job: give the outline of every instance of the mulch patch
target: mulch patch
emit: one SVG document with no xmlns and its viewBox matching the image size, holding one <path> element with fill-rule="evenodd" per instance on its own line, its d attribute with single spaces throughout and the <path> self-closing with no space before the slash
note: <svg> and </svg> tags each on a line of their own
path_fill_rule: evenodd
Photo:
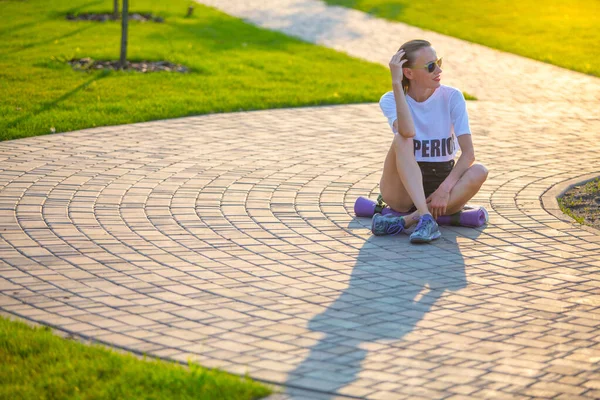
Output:
<svg viewBox="0 0 600 400">
<path fill-rule="evenodd" d="M 86 13 L 82 13 L 80 14 L 67 14 L 66 19 L 75 21 L 79 20 L 92 21 L 104 22 L 112 20 L 120 20 L 120 14 L 116 19 L 113 13 L 102 13 L 98 14 Z M 147 13 L 130 13 L 127 19 L 136 21 L 145 22 L 150 21 L 160 23 L 164 22 L 164 18 Z"/>
<path fill-rule="evenodd" d="M 162 71 L 167 72 L 176 72 L 185 73 L 189 72 L 189 68 L 179 64 L 175 64 L 165 61 L 147 61 L 133 62 L 127 61 L 126 66 L 122 69 L 128 71 L 132 70 L 144 73 L 149 72 L 158 72 Z M 99 61 L 89 58 L 75 59 L 70 60 L 69 63 L 75 70 L 102 70 L 106 69 L 111 70 L 120 70 L 120 65 L 118 60 Z"/>
</svg>

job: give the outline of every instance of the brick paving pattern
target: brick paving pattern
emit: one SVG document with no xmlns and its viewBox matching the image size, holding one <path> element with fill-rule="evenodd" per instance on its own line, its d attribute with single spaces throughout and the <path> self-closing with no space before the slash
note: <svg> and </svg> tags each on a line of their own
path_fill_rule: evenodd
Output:
<svg viewBox="0 0 600 400">
<path fill-rule="evenodd" d="M 467 64 L 482 68 L 463 77 L 449 71 L 444 81 L 481 98 L 468 104 L 477 158 L 491 170 L 487 183 L 472 202 L 488 207 L 492 223 L 483 228 L 442 227 L 443 238 L 429 246 L 410 246 L 407 237 L 372 237 L 369 219 L 353 217 L 353 201 L 359 196 L 376 197 L 383 160 L 392 136 L 376 104 L 323 107 L 212 115 L 78 131 L 0 143 L 0 308 L 6 312 L 136 352 L 184 362 L 188 360 L 288 386 L 289 390 L 271 399 L 328 399 L 353 397 L 373 399 L 568 399 L 600 398 L 600 287 L 600 235 L 548 212 L 553 207 L 551 197 L 565 182 L 600 172 L 598 79 L 447 38 L 444 46 L 461 46 L 473 56 Z M 354 38 L 338 10 L 336 30 L 339 41 Z M 409 31 L 413 28 L 368 18 L 368 23 Z M 255 16 L 273 5 L 266 0 L 252 3 Z M 228 13 L 251 18 L 232 11 L 237 1 L 218 1 Z M 291 20 L 270 15 L 267 20 L 290 28 Z M 431 33 L 435 45 L 444 38 Z M 397 47 L 401 36 L 387 42 Z M 500 68 L 514 62 L 513 69 Z"/>
</svg>

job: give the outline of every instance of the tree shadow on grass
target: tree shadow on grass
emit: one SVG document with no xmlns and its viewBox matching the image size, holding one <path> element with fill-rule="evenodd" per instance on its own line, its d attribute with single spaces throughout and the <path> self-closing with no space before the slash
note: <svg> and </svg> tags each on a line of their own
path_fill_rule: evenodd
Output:
<svg viewBox="0 0 600 400">
<path fill-rule="evenodd" d="M 20 52 L 34 48 L 43 45 L 47 44 L 52 43 L 57 40 L 61 40 L 70 37 L 74 36 L 80 33 L 88 30 L 94 27 L 93 25 L 87 25 L 89 26 L 84 26 L 62 35 L 52 37 L 45 40 L 31 43 L 21 46 L 15 49 L 10 50 L 2 53 L 0 53 L 0 56 L 3 56 Z"/>
<path fill-rule="evenodd" d="M 57 99 L 43 103 L 34 110 L 10 122 L 4 126 L 4 129 L 8 129 L 13 128 L 21 123 L 30 119 L 44 112 L 51 110 L 63 101 L 71 97 L 80 91 L 86 88 L 91 84 L 110 75 L 112 71 L 102 71 L 90 79 L 71 90 L 65 93 Z M 0 140 L 4 140 L 3 139 L 0 135 Z"/>
<path fill-rule="evenodd" d="M 68 10 L 64 11 L 57 11 L 53 10 L 46 13 L 37 14 L 34 21 L 19 24 L 17 25 L 9 25 L 0 30 L 0 36 L 10 32 L 11 34 L 24 29 L 39 25 L 41 22 L 56 19 L 61 19 L 65 18 L 67 14 L 71 13 L 72 14 L 77 12 L 83 8 L 104 3 L 104 0 L 98 0 L 83 4 Z"/>
<path fill-rule="evenodd" d="M 11 33 L 11 34 L 23 29 L 38 25 L 40 21 L 36 19 L 36 21 L 29 22 L 16 25 L 10 25 L 4 28 L 5 29 L 0 29 L 0 36 L 5 35 L 3 34 Z"/>
<path fill-rule="evenodd" d="M 319 391 L 324 399 L 344 394 L 363 396 L 350 387 L 364 369 L 362 365 L 374 343 L 388 348 L 404 349 L 403 338 L 415 330 L 418 324 L 443 296 L 449 292 L 456 291 L 466 287 L 465 265 L 456 237 L 463 232 L 470 237 L 479 236 L 480 230 L 464 228 L 445 228 L 441 239 L 429 245 L 410 245 L 406 235 L 369 238 L 360 250 L 347 288 L 324 312 L 312 318 L 308 325 L 310 330 L 321 333 L 322 337 L 311 349 L 306 359 L 289 374 L 286 385 Z M 411 369 L 410 360 L 406 360 L 406 369 Z M 403 367 L 402 361 L 393 365 Z M 345 387 L 343 393 L 338 392 Z"/>
<path fill-rule="evenodd" d="M 73 7 L 66 10 L 56 11 L 51 11 L 49 15 L 54 18 L 66 18 L 66 14 L 76 14 L 80 11 L 89 7 L 99 5 L 107 5 L 105 0 L 96 0 L 83 4 L 77 5 Z M 112 4 L 107 8 L 106 12 L 112 12 Z"/>
<path fill-rule="evenodd" d="M 252 52 L 258 49 L 265 49 L 271 51 L 279 51 L 288 50 L 292 47 L 301 44 L 300 40 L 290 37 L 278 32 L 270 31 L 256 27 L 242 21 L 228 18 L 215 18 L 208 21 L 199 21 L 196 23 L 190 23 L 172 22 L 168 26 L 177 30 L 179 35 L 192 40 L 196 40 L 201 36 L 204 40 L 201 45 L 212 52 L 220 52 L 233 50 L 240 51 L 247 51 Z M 161 33 L 155 33 L 153 37 L 162 38 L 166 35 Z"/>
</svg>

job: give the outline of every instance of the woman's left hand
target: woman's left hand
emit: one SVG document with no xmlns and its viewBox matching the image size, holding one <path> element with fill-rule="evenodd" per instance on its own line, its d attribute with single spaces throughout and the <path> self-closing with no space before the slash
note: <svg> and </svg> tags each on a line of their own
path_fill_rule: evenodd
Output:
<svg viewBox="0 0 600 400">
<path fill-rule="evenodd" d="M 445 215 L 449 199 L 449 192 L 439 188 L 426 199 L 429 210 L 434 218 L 436 219 L 440 216 Z"/>
</svg>

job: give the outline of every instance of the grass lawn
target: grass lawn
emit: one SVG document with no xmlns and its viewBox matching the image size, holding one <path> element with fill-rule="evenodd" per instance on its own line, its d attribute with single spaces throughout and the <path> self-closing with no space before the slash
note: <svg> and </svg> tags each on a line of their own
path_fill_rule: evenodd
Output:
<svg viewBox="0 0 600 400">
<path fill-rule="evenodd" d="M 119 354 L 99 345 L 87 346 L 78 342 L 64 339 L 55 335 L 47 327 L 33 328 L 21 322 L 0 317 L 0 399 L 161 399 L 248 400 L 262 398 L 272 393 L 271 389 L 245 378 L 241 378 L 218 370 L 208 370 L 192 364 L 188 370 L 177 364 L 155 360 L 144 361 L 127 354 Z"/>
<path fill-rule="evenodd" d="M 331 5 L 338 5 L 358 9 L 380 17 L 402 22 L 448 35 L 588 74 L 600 76 L 600 0 L 547 0 L 543 1 L 527 0 L 516 1 L 510 0 L 483 1 L 479 0 L 433 0 L 425 1 L 403 0 L 324 0 Z M 445 56 L 460 57 L 460 53 Z"/>
<path fill-rule="evenodd" d="M 257 28 L 210 8 L 196 4 L 192 18 L 185 18 L 189 0 L 154 1 L 150 0 L 135 0 L 130 2 L 130 12 L 149 12 L 165 18 L 164 23 L 130 21 L 128 60 L 133 61 L 148 60 L 153 61 L 164 60 L 182 64 L 192 69 L 190 73 L 83 72 L 73 70 L 65 61 L 73 58 L 118 59 L 121 33 L 120 22 L 67 21 L 66 13 L 107 12 L 112 10 L 112 0 L 0 0 L 0 94 L 0 140 L 66 131 L 98 126 L 113 125 L 210 113 L 313 105 L 373 102 L 391 88 L 389 71 L 383 66 L 356 59 L 323 47 L 305 43 L 278 33 Z"/>
</svg>

